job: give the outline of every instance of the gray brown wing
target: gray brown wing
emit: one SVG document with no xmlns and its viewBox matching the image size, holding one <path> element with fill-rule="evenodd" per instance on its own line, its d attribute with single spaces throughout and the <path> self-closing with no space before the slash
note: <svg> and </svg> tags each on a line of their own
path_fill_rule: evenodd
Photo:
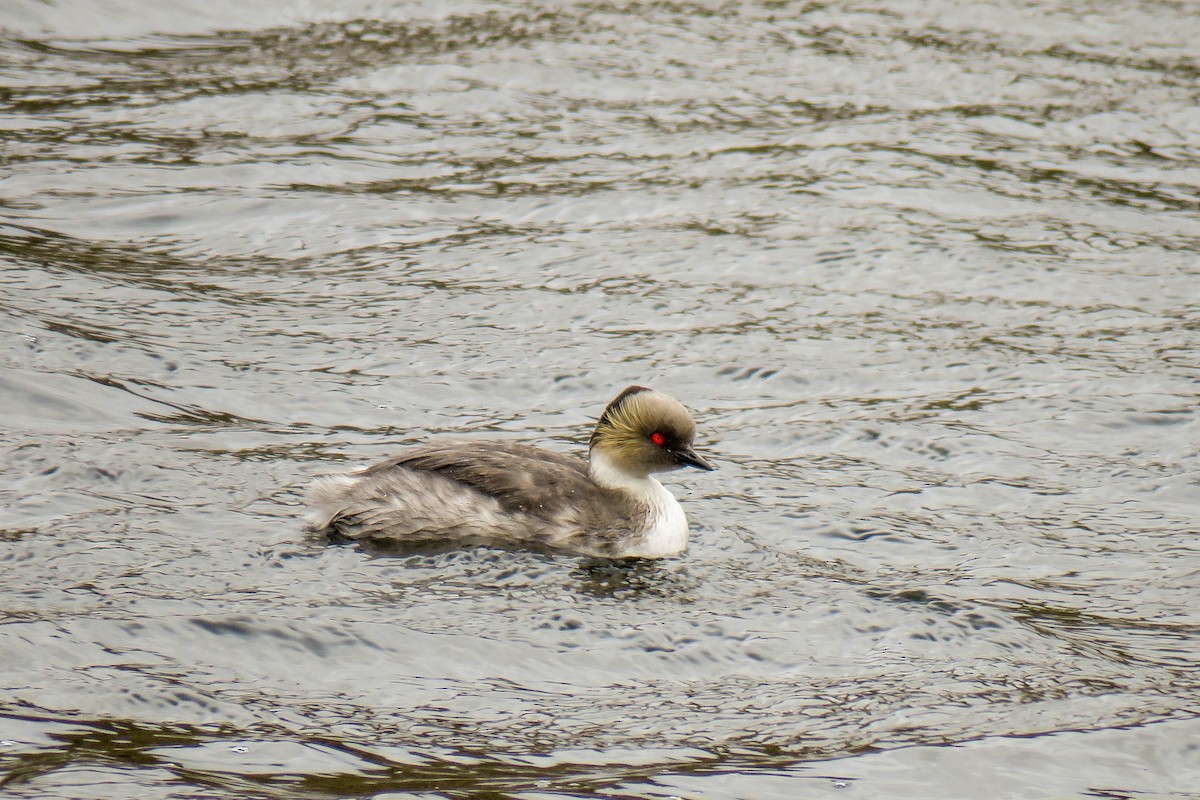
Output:
<svg viewBox="0 0 1200 800">
<path fill-rule="evenodd" d="M 378 475 L 393 469 L 404 469 L 436 473 L 496 499 L 506 511 L 525 513 L 548 518 L 556 515 L 564 506 L 586 507 L 596 500 L 595 495 L 601 491 L 588 477 L 586 463 L 578 458 L 524 445 L 489 441 L 483 442 L 460 441 L 434 444 L 418 448 L 369 467 L 358 474 L 365 476 Z"/>
</svg>

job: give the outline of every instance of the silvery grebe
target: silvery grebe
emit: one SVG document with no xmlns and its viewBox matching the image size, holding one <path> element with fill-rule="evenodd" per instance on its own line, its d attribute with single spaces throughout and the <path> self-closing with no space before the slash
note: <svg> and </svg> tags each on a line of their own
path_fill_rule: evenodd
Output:
<svg viewBox="0 0 1200 800">
<path fill-rule="evenodd" d="M 352 473 L 318 478 L 307 492 L 308 523 L 314 530 L 344 538 L 390 543 L 435 542 L 556 548 L 590 556 L 660 558 L 684 552 L 688 539 L 688 523 L 679 503 L 652 474 L 689 466 L 711 471 L 713 467 L 692 449 L 696 426 L 688 410 L 671 396 L 643 387 L 631 386 L 615 397 L 603 411 L 591 435 L 588 461 L 526 445 L 492 441 L 451 441 L 428 444 Z"/>
</svg>

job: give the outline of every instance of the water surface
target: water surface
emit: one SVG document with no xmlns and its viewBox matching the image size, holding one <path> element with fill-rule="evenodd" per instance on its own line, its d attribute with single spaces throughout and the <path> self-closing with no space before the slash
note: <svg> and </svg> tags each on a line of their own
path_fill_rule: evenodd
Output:
<svg viewBox="0 0 1200 800">
<path fill-rule="evenodd" d="M 1200 124 L 1196 16 L 1180 3 L 369 4 L 17 3 L 0 21 L 0 462 L 0 780 L 12 798 L 640 797 L 1200 798 L 1200 391 Z M 495 550 L 380 554 L 311 540 L 299 528 L 299 493 L 312 476 L 369 462 L 433 435 L 494 436 L 579 453 L 602 405 L 633 381 L 668 390 L 693 409 L 718 472 L 669 475 L 693 523 L 689 553 L 660 563 L 619 563 Z"/>
</svg>

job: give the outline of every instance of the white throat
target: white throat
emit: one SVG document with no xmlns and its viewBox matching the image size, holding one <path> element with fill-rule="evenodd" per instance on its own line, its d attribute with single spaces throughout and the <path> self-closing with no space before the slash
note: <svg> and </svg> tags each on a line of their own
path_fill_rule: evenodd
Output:
<svg viewBox="0 0 1200 800">
<path fill-rule="evenodd" d="M 589 475 L 598 485 L 627 493 L 638 502 L 650 509 L 647 528 L 641 541 L 628 548 L 622 555 L 646 557 L 663 557 L 677 554 L 686 549 L 688 538 L 688 524 L 681 506 L 672 494 L 656 479 L 648 474 L 637 475 L 620 469 L 608 455 L 598 448 L 590 450 Z"/>
</svg>

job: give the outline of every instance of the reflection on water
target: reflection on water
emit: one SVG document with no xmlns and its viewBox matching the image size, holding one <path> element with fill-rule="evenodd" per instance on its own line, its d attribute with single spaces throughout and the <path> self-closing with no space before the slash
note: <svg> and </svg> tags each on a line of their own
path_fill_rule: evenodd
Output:
<svg viewBox="0 0 1200 800">
<path fill-rule="evenodd" d="M 0 593 L 0 781 L 12 797 L 480 796 L 791 797 L 859 790 L 891 797 L 1062 796 L 1194 796 L 1200 663 L 1197 369 L 1200 119 L 1194 102 L 1196 21 L 1178 5 L 972 4 L 421 5 L 258 8 L 217 2 L 200 7 L 21 4 L 0 20 L 0 282 L 2 286 Z M 581 453 L 591 421 L 614 392 L 633 381 L 663 387 L 697 411 L 701 444 L 722 463 L 715 474 L 667 476 L 693 522 L 693 547 L 680 560 L 615 562 L 499 549 L 392 551 L 326 544 L 302 532 L 298 492 L 314 475 L 376 460 L 433 434 L 488 435 Z"/>
<path fill-rule="evenodd" d="M 671 564 L 641 559 L 607 560 L 581 559 L 572 573 L 578 578 L 578 590 L 594 597 L 627 600 L 648 596 L 677 597 L 694 588 L 684 572 Z"/>
</svg>

